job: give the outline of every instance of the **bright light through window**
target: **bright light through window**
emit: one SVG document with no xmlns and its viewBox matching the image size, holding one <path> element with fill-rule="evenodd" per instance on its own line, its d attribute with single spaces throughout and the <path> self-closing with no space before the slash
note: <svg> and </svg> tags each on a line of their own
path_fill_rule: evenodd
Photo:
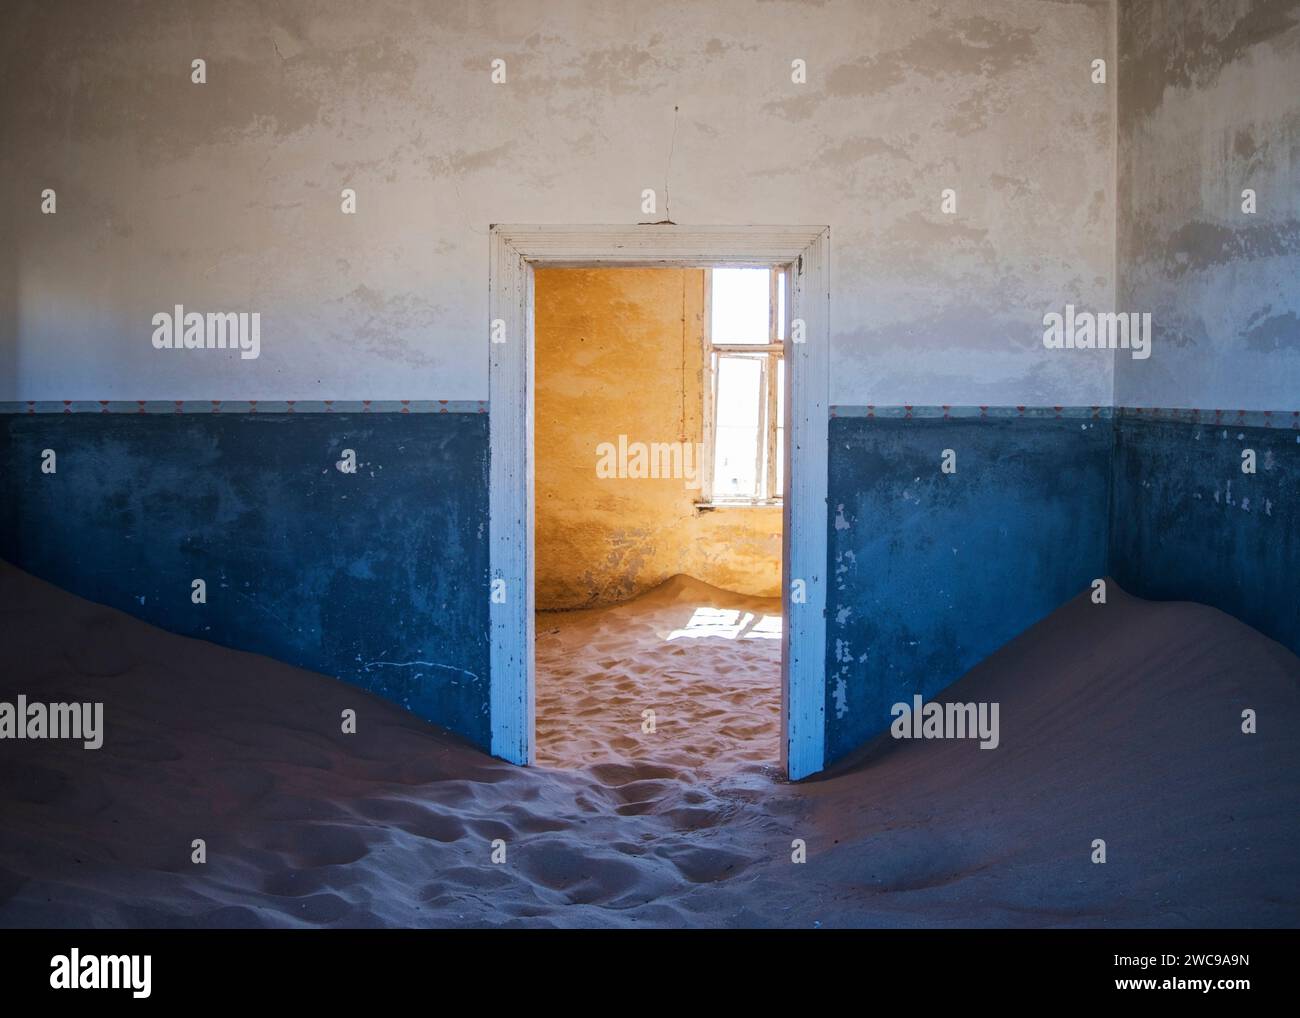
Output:
<svg viewBox="0 0 1300 1018">
<path fill-rule="evenodd" d="M 722 357 L 718 363 L 717 380 L 714 479 L 714 497 L 751 498 L 757 497 L 762 468 L 759 456 L 764 410 L 761 402 L 763 358 L 745 357 Z"/>
<path fill-rule="evenodd" d="M 784 375 L 783 344 L 786 308 L 784 269 L 719 268 L 711 271 L 709 330 L 706 340 L 706 363 L 710 376 L 707 388 L 710 404 L 706 409 L 706 445 L 712 456 L 711 487 L 705 500 L 714 504 L 775 504 L 781 500 L 784 481 Z"/>
<path fill-rule="evenodd" d="M 711 337 L 714 344 L 767 344 L 769 340 L 769 300 L 770 272 L 766 269 L 742 269 L 712 269 L 712 300 Z"/>
</svg>

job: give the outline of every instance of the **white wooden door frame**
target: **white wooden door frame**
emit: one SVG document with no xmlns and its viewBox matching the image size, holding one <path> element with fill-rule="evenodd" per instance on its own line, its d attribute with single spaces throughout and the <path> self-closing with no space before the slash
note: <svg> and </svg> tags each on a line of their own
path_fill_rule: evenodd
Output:
<svg viewBox="0 0 1300 1018">
<path fill-rule="evenodd" d="M 491 752 L 507 760 L 525 765 L 534 761 L 535 704 L 534 643 L 534 267 L 637 266 L 641 267 L 790 266 L 790 318 L 803 324 L 803 342 L 793 335 L 786 345 L 786 488 L 783 510 L 782 766 L 792 780 L 820 771 L 824 764 L 829 344 L 829 227 L 744 226 L 740 227 L 511 225 L 491 227 L 489 283 L 490 573 L 492 580 L 490 666 Z"/>
</svg>

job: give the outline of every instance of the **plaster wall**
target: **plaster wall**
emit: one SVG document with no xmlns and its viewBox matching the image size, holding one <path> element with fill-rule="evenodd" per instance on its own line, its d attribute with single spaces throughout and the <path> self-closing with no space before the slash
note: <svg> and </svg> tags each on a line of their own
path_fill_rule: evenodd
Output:
<svg viewBox="0 0 1300 1018">
<path fill-rule="evenodd" d="M 1114 125 L 1110 87 L 1090 82 L 1090 61 L 1112 55 L 1112 7 L 1103 0 L 886 0 L 643 2 L 636 0 L 484 0 L 469 4 L 417 0 L 226 2 L 21 0 L 7 5 L 0 43 L 0 212 L 8 239 L 0 252 L 0 399 L 487 399 L 487 231 L 491 223 L 551 223 L 828 224 L 833 227 L 832 403 L 1107 404 L 1111 358 L 1055 356 L 1041 346 L 1041 314 L 1064 303 L 1109 305 L 1113 293 Z M 262 316 L 262 356 L 247 361 L 216 351 L 155 351 L 150 316 L 179 304 L 198 311 L 258 311 Z M 58 214 L 40 214 L 42 189 L 57 190 Z M 941 189 L 957 191 L 957 215 L 940 213 Z M 357 190 L 357 214 L 340 213 L 342 188 Z M 207 84 L 191 83 L 193 59 L 207 60 Z M 507 82 L 492 84 L 491 60 L 506 60 Z M 656 213 L 641 212 L 642 189 L 657 190 Z M 793 60 L 806 60 L 807 83 L 792 82 Z"/>
<path fill-rule="evenodd" d="M 725 589 L 763 596 L 780 595 L 782 514 L 779 508 L 698 509 L 701 490 L 689 477 L 602 477 L 596 472 L 599 445 L 673 443 L 681 450 L 682 475 L 692 465 L 698 486 L 702 429 L 703 320 L 705 273 L 702 269 L 619 269 L 548 269 L 535 272 L 536 313 L 534 430 L 536 595 L 538 609 L 584 607 L 626 600 L 681 572 Z"/>
<path fill-rule="evenodd" d="M 1153 313 L 1153 355 L 1143 362 L 1119 355 L 1115 370 L 1115 405 L 1236 410 L 1292 410 L 1300 396 L 1300 103 L 1300 4 L 1293 0 L 1135 0 L 1119 3 L 1118 190 L 1118 268 L 1123 308 Z M 1243 190 L 1254 190 L 1257 212 L 1243 212 Z"/>
</svg>

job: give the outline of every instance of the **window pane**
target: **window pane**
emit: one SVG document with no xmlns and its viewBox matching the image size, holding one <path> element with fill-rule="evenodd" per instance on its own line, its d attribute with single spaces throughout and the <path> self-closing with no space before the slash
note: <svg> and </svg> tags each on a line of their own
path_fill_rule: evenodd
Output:
<svg viewBox="0 0 1300 1018">
<path fill-rule="evenodd" d="M 720 344 L 747 343 L 764 344 L 768 343 L 769 285 L 770 270 L 766 269 L 748 269 L 714 268 L 712 272 L 712 292 L 711 341 Z"/>
<path fill-rule="evenodd" d="M 714 496 L 724 498 L 752 498 L 758 495 L 758 473 L 763 414 L 760 402 L 762 360 L 742 355 L 719 355 L 718 362 L 716 407 L 717 421 L 714 460 Z"/>
</svg>

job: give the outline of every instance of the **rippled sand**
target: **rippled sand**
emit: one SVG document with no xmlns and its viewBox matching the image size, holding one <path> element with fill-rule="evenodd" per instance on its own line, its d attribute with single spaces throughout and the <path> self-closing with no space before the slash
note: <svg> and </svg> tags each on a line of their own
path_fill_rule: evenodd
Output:
<svg viewBox="0 0 1300 1018">
<path fill-rule="evenodd" d="M 727 622 L 690 606 L 721 594 L 678 580 L 635 605 L 545 620 L 539 634 L 539 767 L 521 769 L 499 762 L 393 706 L 328 677 L 164 632 L 0 565 L 0 699 L 104 700 L 107 732 L 103 749 L 91 752 L 66 743 L 0 741 L 0 926 L 554 926 L 1295 925 L 1300 921 L 1300 739 L 1300 659 L 1242 624 L 1202 605 L 1142 603 L 1114 588 L 1104 610 L 1080 596 L 966 675 L 944 698 L 1001 702 L 1001 746 L 988 752 L 967 741 L 877 742 L 821 780 L 792 785 L 776 780 L 776 640 L 732 634 L 672 635 Z M 1240 734 L 1240 711 L 1258 711 L 1259 734 Z M 358 710 L 358 734 L 339 732 L 343 708 Z M 1108 842 L 1108 864 L 1089 862 L 1093 838 Z M 207 864 L 190 863 L 192 839 L 207 840 Z M 645 708 L 657 711 L 654 737 L 639 730 Z M 722 606 L 760 616 L 767 601 Z M 807 843 L 807 863 L 791 862 L 793 840 Z M 493 840 L 505 841 L 506 862 L 492 863 Z"/>
</svg>

